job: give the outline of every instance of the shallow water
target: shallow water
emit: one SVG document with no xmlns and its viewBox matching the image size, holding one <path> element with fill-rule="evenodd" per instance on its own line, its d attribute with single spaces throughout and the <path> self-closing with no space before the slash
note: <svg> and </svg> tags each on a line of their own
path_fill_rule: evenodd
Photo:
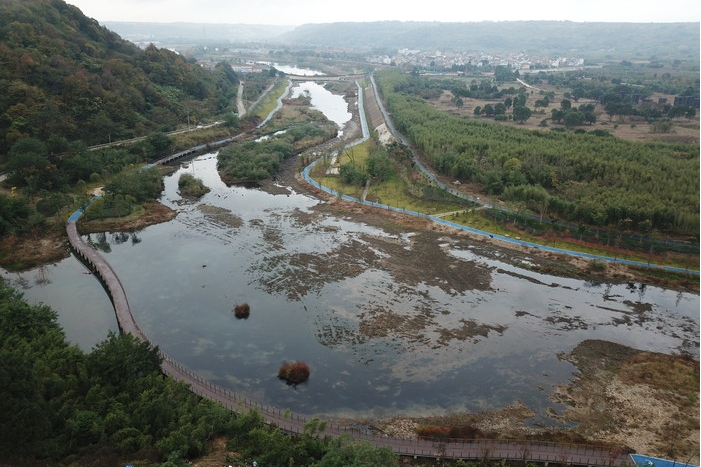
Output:
<svg viewBox="0 0 701 467">
<path fill-rule="evenodd" d="M 337 124 L 341 129 L 352 118 L 352 114 L 348 110 L 348 105 L 343 96 L 331 93 L 323 85 L 316 82 L 308 81 L 295 84 L 291 91 L 291 98 L 296 98 L 302 95 L 308 95 L 310 98 L 310 103 L 312 108 L 319 110 L 330 120 Z"/>
<path fill-rule="evenodd" d="M 297 193 L 274 195 L 255 189 L 225 186 L 216 173 L 216 155 L 210 154 L 198 158 L 166 179 L 162 202 L 179 211 L 176 219 L 132 234 L 89 235 L 121 277 L 138 324 L 168 355 L 217 383 L 268 403 L 304 414 L 348 417 L 434 414 L 495 409 L 521 399 L 540 414 L 533 421 L 551 424 L 545 409 L 562 409 L 547 399 L 552 387 L 567 382 L 576 368 L 556 357 L 586 339 L 604 339 L 640 349 L 670 353 L 684 349 L 698 357 L 699 327 L 699 296 L 638 284 L 608 285 L 536 274 L 481 255 L 478 247 L 445 236 L 428 248 L 416 240 L 427 234 L 419 232 L 401 235 L 315 210 L 318 200 Z M 29 301 L 42 301 L 57 309 L 69 339 L 88 349 L 116 327 L 107 295 L 76 259 L 71 258 L 39 271 L 5 276 L 16 284 L 24 282 Z M 290 388 L 275 377 L 283 361 L 304 360 L 313 369 L 309 383 Z M 187 170 L 213 190 L 195 204 L 181 199 L 177 192 L 177 177 Z M 236 320 L 231 308 L 244 301 L 252 307 L 249 320 Z M 426 262 L 410 265 L 412 258 L 439 258 L 432 267 Z"/>
</svg>

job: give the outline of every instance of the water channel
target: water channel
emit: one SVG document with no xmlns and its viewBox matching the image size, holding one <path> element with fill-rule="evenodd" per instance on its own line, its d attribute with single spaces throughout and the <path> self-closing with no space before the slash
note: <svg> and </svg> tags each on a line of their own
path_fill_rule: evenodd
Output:
<svg viewBox="0 0 701 467">
<path fill-rule="evenodd" d="M 161 202 L 178 211 L 176 219 L 132 233 L 93 234 L 87 237 L 120 275 L 137 321 L 149 338 L 173 358 L 216 383 L 267 403 L 303 414 L 339 417 L 387 417 L 395 415 L 425 415 L 494 409 L 522 400 L 539 414 L 532 422 L 555 423 L 547 417 L 547 408 L 562 409 L 547 398 L 555 386 L 567 383 L 576 368 L 557 357 L 586 339 L 603 339 L 640 349 L 670 353 L 683 350 L 699 357 L 699 296 L 637 284 L 609 285 L 547 276 L 519 269 L 483 253 L 466 240 L 440 235 L 428 246 L 424 232 L 394 233 L 321 209 L 319 200 L 281 187 L 277 191 L 224 185 L 216 172 L 216 154 L 205 154 L 166 178 Z M 105 338 L 108 330 L 117 330 L 113 310 L 99 282 L 73 257 L 23 274 L 2 273 L 4 278 L 22 290 L 29 302 L 43 302 L 55 308 L 69 339 L 87 350 Z M 287 386 L 275 376 L 281 363 L 303 359 L 313 369 L 310 381 L 297 387 Z M 203 180 L 212 191 L 196 202 L 180 198 L 177 188 L 178 176 L 186 171 Z M 337 99 L 316 96 L 327 91 L 315 83 L 305 83 L 292 92 L 310 92 L 313 105 L 330 115 L 320 102 L 331 102 L 339 116 L 344 109 Z M 231 309 L 244 301 L 252 307 L 250 319 L 237 320 Z M 433 257 L 433 265 L 421 261 Z M 344 119 L 333 119 L 342 127 Z"/>
</svg>

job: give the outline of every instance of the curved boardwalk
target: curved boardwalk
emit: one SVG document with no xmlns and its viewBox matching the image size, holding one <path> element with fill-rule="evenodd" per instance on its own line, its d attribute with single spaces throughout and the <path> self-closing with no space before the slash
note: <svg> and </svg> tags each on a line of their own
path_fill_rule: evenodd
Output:
<svg viewBox="0 0 701 467">
<path fill-rule="evenodd" d="M 564 464 L 594 466 L 617 466 L 627 461 L 627 455 L 620 450 L 577 445 L 524 441 L 479 440 L 459 442 L 445 442 L 421 440 L 407 440 L 380 436 L 335 423 L 328 423 L 324 432 L 326 436 L 349 436 L 356 440 L 365 440 L 378 447 L 389 447 L 397 454 L 429 458 L 468 459 L 503 459 L 560 463 Z M 192 392 L 217 402 L 237 413 L 242 413 L 255 409 L 270 423 L 289 433 L 303 433 L 305 424 L 311 419 L 282 410 L 239 395 L 213 384 L 174 361 L 161 352 L 163 372 L 174 379 L 188 384 Z M 95 273 L 107 291 L 112 301 L 121 332 L 129 333 L 144 341 L 149 341 L 134 319 L 124 288 L 116 273 L 105 259 L 83 240 L 78 232 L 76 223 L 83 211 L 79 210 L 70 217 L 66 226 L 69 241 L 75 252 Z"/>
<path fill-rule="evenodd" d="M 398 454 L 425 458 L 468 459 L 498 459 L 545 462 L 586 466 L 618 466 L 628 461 L 628 455 L 619 449 L 532 441 L 470 440 L 458 442 L 419 440 L 409 440 L 380 436 L 367 431 L 335 423 L 327 423 L 323 435 L 328 436 L 348 436 L 358 441 L 363 440 L 379 447 L 388 447 Z M 301 434 L 304 430 L 304 425 L 312 419 L 270 406 L 237 394 L 211 383 L 160 352 L 163 372 L 174 379 L 188 384 L 192 392 L 221 404 L 235 412 L 240 413 L 256 410 L 264 417 L 267 423 L 273 424 L 288 433 Z M 143 341 L 148 342 L 148 338 L 139 327 L 132 314 L 125 290 L 117 274 L 103 257 L 81 238 L 76 223 L 85 210 L 80 208 L 68 219 L 66 228 L 70 244 L 78 256 L 97 276 L 105 288 L 113 304 L 120 331 L 133 335 Z M 175 159 L 204 148 L 198 147 L 169 157 Z M 364 135 L 367 135 L 367 124 L 361 111 Z M 242 135 L 238 135 L 230 139 L 212 144 L 221 145 Z M 362 103 L 362 91 L 360 97 Z"/>
</svg>

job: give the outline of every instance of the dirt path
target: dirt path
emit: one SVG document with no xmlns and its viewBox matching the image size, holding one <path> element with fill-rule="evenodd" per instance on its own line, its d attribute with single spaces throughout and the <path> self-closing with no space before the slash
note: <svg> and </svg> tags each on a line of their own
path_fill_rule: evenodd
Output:
<svg viewBox="0 0 701 467">
<path fill-rule="evenodd" d="M 242 81 L 239 84 L 237 96 L 237 110 L 239 118 L 243 117 L 246 113 L 246 109 L 243 102 L 243 91 L 244 85 Z"/>
</svg>

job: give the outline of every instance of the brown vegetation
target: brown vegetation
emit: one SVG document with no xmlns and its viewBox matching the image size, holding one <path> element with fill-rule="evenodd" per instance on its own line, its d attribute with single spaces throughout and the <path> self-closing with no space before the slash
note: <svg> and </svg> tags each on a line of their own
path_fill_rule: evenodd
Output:
<svg viewBox="0 0 701 467">
<path fill-rule="evenodd" d="M 237 304 L 234 308 L 233 311 L 236 318 L 239 319 L 247 319 L 250 315 L 250 308 L 249 304 L 245 303 L 241 304 Z"/>
<path fill-rule="evenodd" d="M 418 427 L 416 430 L 418 436 L 423 439 L 479 439 L 485 437 L 480 429 L 470 425 L 466 425 L 454 427 L 446 426 L 424 425 Z"/>
<path fill-rule="evenodd" d="M 291 385 L 296 385 L 304 382 L 310 377 L 310 368 L 306 363 L 298 361 L 293 363 L 284 363 L 280 368 L 278 372 L 278 378 L 284 380 Z"/>
</svg>

